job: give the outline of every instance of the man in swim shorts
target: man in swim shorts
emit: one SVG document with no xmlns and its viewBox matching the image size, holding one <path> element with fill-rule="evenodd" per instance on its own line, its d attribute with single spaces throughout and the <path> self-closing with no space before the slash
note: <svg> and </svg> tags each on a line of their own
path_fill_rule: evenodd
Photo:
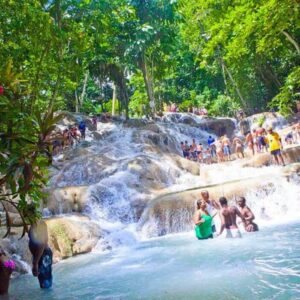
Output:
<svg viewBox="0 0 300 300">
<path fill-rule="evenodd" d="M 219 234 L 219 236 L 223 236 L 227 238 L 241 238 L 241 234 L 237 225 L 236 221 L 236 217 L 238 216 L 243 220 L 241 221 L 245 222 L 245 218 L 241 215 L 240 211 L 234 206 L 228 206 L 227 198 L 223 197 L 222 196 L 219 200 L 219 202 L 221 206 L 220 214 L 221 220 L 221 228 Z"/>
<path fill-rule="evenodd" d="M 281 151 L 282 144 L 281 139 L 278 133 L 273 131 L 272 127 L 268 127 L 268 134 L 266 138 L 266 140 L 269 146 L 269 150 L 272 155 L 274 158 L 277 165 L 281 164 L 280 163 L 284 166 L 285 165 L 283 157 Z"/>
<path fill-rule="evenodd" d="M 250 208 L 246 205 L 246 199 L 243 197 L 239 197 L 237 203 L 239 207 L 239 210 L 242 216 L 244 217 L 245 221 L 243 222 L 245 229 L 247 232 L 251 232 L 258 231 L 258 227 L 256 223 L 255 223 L 252 221 L 256 218 Z"/>
<path fill-rule="evenodd" d="M 39 282 L 42 289 L 46 289 L 51 288 L 52 284 L 52 252 L 48 245 L 48 232 L 46 223 L 42 220 L 38 220 L 36 217 L 36 209 L 34 204 L 31 204 L 27 210 L 25 216 L 26 220 L 31 224 L 30 229 L 28 233 L 29 241 L 29 248 L 33 258 L 32 264 L 33 262 L 32 272 L 33 276 L 38 277 Z"/>
</svg>

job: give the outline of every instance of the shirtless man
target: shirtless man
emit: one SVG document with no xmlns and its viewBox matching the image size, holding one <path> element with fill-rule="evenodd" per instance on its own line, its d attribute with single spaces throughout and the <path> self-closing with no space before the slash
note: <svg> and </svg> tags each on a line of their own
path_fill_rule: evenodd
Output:
<svg viewBox="0 0 300 300">
<path fill-rule="evenodd" d="M 258 231 L 258 227 L 256 223 L 255 223 L 252 221 L 256 218 L 250 208 L 246 205 L 246 199 L 243 197 L 239 197 L 237 203 L 239 207 L 239 210 L 245 221 L 243 222 L 245 229 L 247 232 L 251 232 Z"/>
<path fill-rule="evenodd" d="M 207 206 L 207 210 L 209 214 L 213 217 L 213 212 L 214 210 L 218 210 L 220 209 L 220 205 L 214 200 L 210 199 L 209 194 L 210 193 L 206 190 L 202 190 L 204 191 L 201 191 L 201 198 L 206 202 Z M 213 233 L 216 232 L 216 228 L 213 220 L 212 223 L 212 231 Z"/>
<path fill-rule="evenodd" d="M 254 148 L 257 153 L 261 151 L 260 150 L 258 146 L 258 134 L 256 130 L 257 129 L 253 129 L 252 133 L 253 141 Z"/>
<path fill-rule="evenodd" d="M 218 163 L 223 162 L 224 160 L 223 148 L 222 141 L 219 139 L 216 143 L 216 151 Z"/>
<path fill-rule="evenodd" d="M 196 160 L 197 160 L 197 145 L 195 139 L 192 139 L 192 144 L 190 148 L 191 150 L 191 154 L 193 159 Z"/>
<path fill-rule="evenodd" d="M 227 161 L 230 161 L 231 157 L 230 143 L 230 139 L 226 136 L 228 135 L 224 135 L 223 140 L 222 138 L 222 143 L 224 155 L 225 156 L 227 157 Z"/>
<path fill-rule="evenodd" d="M 255 155 L 254 144 L 252 133 L 249 131 L 246 136 L 246 141 L 247 145 L 250 150 L 251 152 L 252 150 L 252 154 Z"/>
<path fill-rule="evenodd" d="M 233 144 L 235 147 L 235 151 L 237 155 L 238 159 L 239 158 L 239 154 L 241 154 L 242 157 L 240 158 L 244 158 L 244 155 L 243 144 L 240 138 L 236 137 L 233 140 Z"/>
<path fill-rule="evenodd" d="M 202 154 L 203 148 L 201 143 L 200 142 L 197 146 L 196 151 L 197 149 L 197 156 L 198 162 L 202 162 Z"/>
<path fill-rule="evenodd" d="M 221 206 L 220 214 L 221 220 L 221 228 L 219 234 L 219 235 L 223 235 L 222 234 L 225 229 L 226 234 L 225 237 L 228 238 L 240 238 L 241 234 L 238 227 L 236 223 L 236 217 L 238 216 L 242 219 L 243 223 L 245 220 L 238 209 L 234 206 L 228 206 L 227 198 L 223 197 L 222 196 L 219 200 L 219 202 Z"/>
</svg>

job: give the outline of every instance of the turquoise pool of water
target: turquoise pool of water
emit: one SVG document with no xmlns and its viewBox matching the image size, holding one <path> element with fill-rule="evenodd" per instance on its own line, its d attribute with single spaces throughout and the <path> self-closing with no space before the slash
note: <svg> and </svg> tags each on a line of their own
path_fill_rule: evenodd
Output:
<svg viewBox="0 0 300 300">
<path fill-rule="evenodd" d="M 223 239 L 219 238 L 203 241 L 197 241 L 191 233 L 171 235 L 139 243 L 132 247 L 117 249 L 107 254 L 93 253 L 66 260 L 54 266 L 54 284 L 52 290 L 44 291 L 39 289 L 37 279 L 29 275 L 22 276 L 12 282 L 10 289 L 10 299 L 168 299 L 300 299 L 300 223 L 295 223 L 275 226 L 271 228 L 262 228 L 261 232 L 244 234 L 242 239 Z"/>
</svg>

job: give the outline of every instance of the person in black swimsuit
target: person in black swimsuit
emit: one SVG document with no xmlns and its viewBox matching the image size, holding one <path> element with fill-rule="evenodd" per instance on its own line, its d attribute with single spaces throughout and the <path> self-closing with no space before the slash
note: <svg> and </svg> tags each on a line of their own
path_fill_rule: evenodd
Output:
<svg viewBox="0 0 300 300">
<path fill-rule="evenodd" d="M 52 285 L 52 258 L 53 256 L 52 251 L 48 245 L 48 232 L 46 223 L 42 220 L 37 220 L 35 211 L 36 209 L 34 205 L 30 205 L 25 218 L 29 221 L 30 225 L 30 229 L 28 233 L 29 241 L 29 248 L 31 253 L 33 257 L 33 265 L 32 270 L 33 276 L 38 277 L 39 282 L 41 289 L 49 289 Z"/>
</svg>

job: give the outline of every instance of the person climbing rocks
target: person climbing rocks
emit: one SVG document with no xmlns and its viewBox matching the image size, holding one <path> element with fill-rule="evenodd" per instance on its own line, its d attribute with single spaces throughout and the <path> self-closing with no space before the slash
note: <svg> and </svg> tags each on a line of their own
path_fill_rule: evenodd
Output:
<svg viewBox="0 0 300 300">
<path fill-rule="evenodd" d="M 8 258 L 4 250 L 0 247 L 0 295 L 4 295 L 8 294 L 9 286 L 11 275 L 16 266 L 13 260 Z"/>
<path fill-rule="evenodd" d="M 216 149 L 217 159 L 218 163 L 220 163 L 224 161 L 223 145 L 221 139 L 218 139 L 216 143 Z"/>
<path fill-rule="evenodd" d="M 236 152 L 238 158 L 240 158 L 240 154 L 242 159 L 243 157 L 244 159 L 244 149 L 243 144 L 240 138 L 239 137 L 235 137 L 233 140 L 233 144 L 235 148 L 235 152 Z"/>
<path fill-rule="evenodd" d="M 237 201 L 238 206 L 241 214 L 244 218 L 245 221 L 243 222 L 245 229 L 247 232 L 251 232 L 258 231 L 258 225 L 252 221 L 256 218 L 250 208 L 246 205 L 246 199 L 243 197 L 239 197 Z"/>
<path fill-rule="evenodd" d="M 82 120 L 79 125 L 78 128 L 81 134 L 81 137 L 84 141 L 85 139 L 86 125 L 84 121 Z"/>
<path fill-rule="evenodd" d="M 246 137 L 245 137 L 248 149 L 252 152 L 253 156 L 255 155 L 254 143 L 253 136 L 250 130 L 246 135 Z"/>
<path fill-rule="evenodd" d="M 53 255 L 52 251 L 48 245 L 48 232 L 46 223 L 42 220 L 37 220 L 37 213 L 36 208 L 34 204 L 30 204 L 25 213 L 24 214 L 25 220 L 30 224 L 30 228 L 28 233 L 29 241 L 29 249 L 31 253 L 33 258 L 32 263 L 32 272 L 33 276 L 38 277 L 39 282 L 41 289 L 46 289 L 51 288 L 52 284 L 52 259 Z"/>
<path fill-rule="evenodd" d="M 199 143 L 197 146 L 197 156 L 198 162 L 202 162 L 203 161 L 203 157 L 202 154 L 203 148 L 202 143 Z"/>
<path fill-rule="evenodd" d="M 189 161 L 190 157 L 190 146 L 188 145 L 188 141 L 185 141 L 184 148 L 185 146 L 185 159 L 186 157 Z"/>
<path fill-rule="evenodd" d="M 269 150 L 271 154 L 274 158 L 277 165 L 282 164 L 284 167 L 285 163 L 281 152 L 282 144 L 281 138 L 277 132 L 273 131 L 273 129 L 272 127 L 268 127 L 267 131 L 268 133 L 266 139 L 267 142 L 269 146 Z"/>
<path fill-rule="evenodd" d="M 212 222 L 213 218 L 209 213 L 207 209 L 207 205 L 205 201 L 203 200 L 197 200 L 196 204 L 197 208 L 195 213 L 193 219 L 195 226 L 195 231 L 196 237 L 200 240 L 208 239 L 213 238 L 212 226 Z"/>
<path fill-rule="evenodd" d="M 230 161 L 231 157 L 230 140 L 227 136 L 228 135 L 224 135 L 223 140 L 222 138 L 222 143 L 224 155 L 227 159 L 227 161 Z"/>
<path fill-rule="evenodd" d="M 239 229 L 236 222 L 237 215 L 241 218 L 244 223 L 245 219 L 240 212 L 237 207 L 233 206 L 229 206 L 228 203 L 227 199 L 224 197 L 220 197 L 219 201 L 221 208 L 220 212 L 221 222 L 221 226 L 220 231 L 218 235 L 223 236 L 227 238 L 240 238 L 242 237 Z"/>
</svg>

